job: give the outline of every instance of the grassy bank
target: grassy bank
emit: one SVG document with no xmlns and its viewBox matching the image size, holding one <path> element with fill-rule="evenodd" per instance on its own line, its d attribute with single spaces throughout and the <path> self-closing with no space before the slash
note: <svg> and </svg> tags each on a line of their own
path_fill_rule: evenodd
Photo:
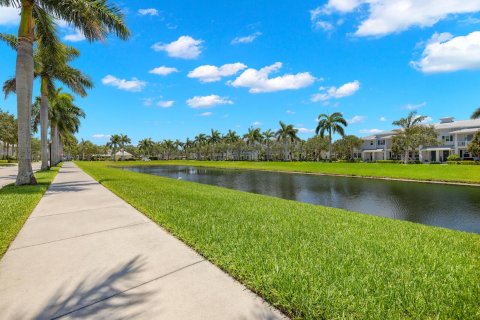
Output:
<svg viewBox="0 0 480 320">
<path fill-rule="evenodd" d="M 347 318 L 370 319 L 441 318 L 471 319 L 480 317 L 480 235 L 466 233 L 355 213 L 339 209 L 322 207 L 205 185 L 119 170 L 100 162 L 79 162 L 79 166 L 97 180 L 253 290 L 294 319 L 322 319 Z"/>
<path fill-rule="evenodd" d="M 480 166 L 427 165 L 426 164 L 414 165 L 372 163 L 337 163 L 303 162 L 250 162 L 240 161 L 236 162 L 228 161 L 192 161 L 194 160 L 183 161 L 175 160 L 177 161 L 118 162 L 113 165 L 130 165 L 186 165 L 236 169 L 248 169 L 299 172 L 308 173 L 331 174 L 370 177 L 403 179 L 471 183 L 480 184 Z"/>
<path fill-rule="evenodd" d="M 6 186 L 0 189 L 0 258 L 3 256 L 11 242 L 12 242 L 35 207 L 40 200 L 59 170 L 59 167 L 55 167 L 48 171 L 43 171 L 35 173 L 38 184 L 33 186 L 23 186 L 19 187 L 12 185 Z"/>
</svg>

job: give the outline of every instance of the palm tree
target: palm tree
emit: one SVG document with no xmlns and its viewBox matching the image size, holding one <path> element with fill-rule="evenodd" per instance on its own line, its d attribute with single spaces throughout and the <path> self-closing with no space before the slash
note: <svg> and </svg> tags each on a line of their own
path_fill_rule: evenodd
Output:
<svg viewBox="0 0 480 320">
<path fill-rule="evenodd" d="M 230 159 L 229 158 L 229 154 L 231 150 L 231 145 L 234 143 L 238 142 L 240 139 L 240 138 L 235 131 L 231 130 L 230 130 L 224 135 L 223 139 L 227 145 L 227 151 L 226 160 Z"/>
<path fill-rule="evenodd" d="M 300 140 L 298 136 L 297 137 L 298 129 L 295 129 L 293 125 L 288 125 L 281 121 L 279 122 L 280 128 L 275 134 L 278 141 L 283 141 L 284 143 L 284 160 L 287 161 L 289 160 L 288 149 L 290 142 L 295 142 Z"/>
<path fill-rule="evenodd" d="M 478 108 L 474 111 L 474 112 L 471 117 L 473 119 L 480 119 L 480 107 Z"/>
<path fill-rule="evenodd" d="M 269 161 L 271 160 L 271 146 L 272 140 L 275 136 L 275 133 L 270 129 L 269 129 L 262 133 L 267 150 L 267 155 L 266 160 Z"/>
<path fill-rule="evenodd" d="M 170 160 L 170 157 L 171 153 L 175 148 L 175 144 L 172 140 L 168 139 L 169 140 L 164 140 L 162 144 L 165 149 L 166 153 L 166 160 Z"/>
<path fill-rule="evenodd" d="M 201 156 L 201 151 L 202 147 L 206 144 L 208 140 L 206 135 L 202 133 L 196 136 L 194 142 L 197 148 L 197 160 L 200 160 L 202 155 Z"/>
<path fill-rule="evenodd" d="M 332 134 L 337 133 L 343 137 L 345 135 L 344 128 L 348 126 L 348 122 L 344 119 L 342 114 L 338 112 L 329 115 L 325 114 L 320 114 L 318 117 L 318 124 L 316 130 L 316 134 L 323 138 L 325 137 L 325 133 L 328 132 L 329 136 L 329 159 L 331 162 L 332 156 Z"/>
<path fill-rule="evenodd" d="M 104 1 L 92 0 L 76 0 L 64 1 L 42 0 L 0 0 L 0 6 L 9 6 L 20 7 L 21 11 L 20 27 L 18 33 L 16 72 L 17 113 L 18 119 L 18 157 L 19 165 L 16 185 L 36 184 L 31 165 L 31 132 L 30 123 L 34 72 L 33 45 L 35 39 L 35 29 L 46 28 L 45 24 L 40 23 L 50 17 L 61 19 L 71 24 L 82 33 L 89 41 L 104 40 L 109 32 L 113 32 L 122 39 L 127 39 L 130 33 L 124 23 L 123 14 L 120 9 Z M 51 40 L 56 37 L 50 33 L 50 37 L 43 38 L 39 45 L 43 46 L 46 51 L 55 47 Z"/>
<path fill-rule="evenodd" d="M 131 143 L 131 139 L 126 135 L 122 134 L 120 134 L 120 148 L 121 146 L 122 155 L 121 159 L 123 162 L 124 158 L 125 150 L 126 145 Z"/>
<path fill-rule="evenodd" d="M 214 160 L 215 146 L 222 140 L 221 135 L 219 131 L 214 129 L 211 129 L 211 134 L 207 137 L 208 141 L 208 144 L 211 145 L 211 160 Z"/>
<path fill-rule="evenodd" d="M 186 159 L 189 160 L 189 153 L 192 148 L 194 148 L 195 144 L 196 143 L 189 138 L 188 137 L 185 141 L 184 146 L 184 150 Z"/>
<path fill-rule="evenodd" d="M 117 134 L 115 134 L 110 137 L 110 141 L 107 143 L 107 147 L 111 148 L 112 150 L 111 154 L 113 158 L 114 161 L 116 161 L 116 152 L 117 148 L 121 145 L 121 136 Z"/>
<path fill-rule="evenodd" d="M 80 118 L 84 118 L 85 114 L 83 110 L 74 104 L 74 100 L 73 96 L 67 93 L 63 93 L 61 88 L 59 88 L 50 96 L 50 116 L 49 114 L 51 129 L 52 150 L 51 154 L 52 158 L 52 164 L 55 165 L 61 161 L 63 150 L 63 141 L 71 134 L 78 132 L 80 125 Z"/>
<path fill-rule="evenodd" d="M 404 163 L 407 164 L 409 160 L 409 155 L 410 149 L 412 142 L 412 137 L 417 134 L 419 126 L 420 128 L 422 123 L 428 116 L 418 116 L 416 111 L 412 111 L 406 118 L 402 118 L 399 120 L 393 122 L 392 124 L 400 127 L 401 133 L 400 135 L 397 135 L 397 138 L 403 138 L 404 152 Z"/>
<path fill-rule="evenodd" d="M 138 146 L 139 150 L 144 153 L 145 157 L 149 157 L 151 150 L 153 149 L 154 143 L 151 138 L 147 138 L 139 141 Z"/>
</svg>

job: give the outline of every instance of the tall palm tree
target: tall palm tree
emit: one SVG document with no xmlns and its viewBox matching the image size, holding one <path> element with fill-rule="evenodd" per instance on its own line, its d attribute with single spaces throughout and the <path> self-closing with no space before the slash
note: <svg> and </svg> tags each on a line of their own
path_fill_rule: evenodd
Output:
<svg viewBox="0 0 480 320">
<path fill-rule="evenodd" d="M 116 152 L 117 148 L 119 148 L 121 144 L 121 136 L 117 134 L 115 134 L 111 136 L 109 142 L 107 143 L 107 147 L 111 148 L 111 154 L 113 158 L 114 161 L 116 161 Z"/>
<path fill-rule="evenodd" d="M 474 112 L 471 117 L 473 119 L 480 119 L 480 107 L 478 108 L 474 111 Z"/>
<path fill-rule="evenodd" d="M 345 134 L 344 127 L 347 127 L 348 125 L 347 121 L 344 119 L 342 113 L 336 112 L 329 115 L 327 114 L 320 114 L 318 117 L 318 124 L 316 128 L 316 134 L 323 138 L 325 137 L 325 133 L 327 132 L 329 136 L 329 159 L 331 162 L 332 156 L 332 134 L 337 133 L 343 137 Z"/>
<path fill-rule="evenodd" d="M 120 134 L 120 145 L 122 153 L 122 157 L 121 159 L 123 162 L 125 155 L 125 149 L 126 145 L 130 144 L 131 143 L 131 139 L 126 135 L 124 134 Z"/>
<path fill-rule="evenodd" d="M 143 151 L 144 156 L 149 157 L 150 155 L 151 150 L 153 149 L 154 143 L 151 138 L 147 138 L 139 141 L 138 146 L 139 149 L 142 153 Z"/>
<path fill-rule="evenodd" d="M 18 124 L 18 157 L 19 165 L 16 185 L 36 184 L 31 165 L 31 131 L 30 124 L 33 84 L 34 71 L 33 50 L 33 44 L 35 40 L 35 28 L 44 28 L 42 24 L 34 23 L 41 20 L 34 17 L 49 16 L 66 21 L 82 32 L 87 39 L 92 41 L 105 39 L 108 33 L 112 32 L 123 39 L 129 38 L 129 32 L 124 22 L 123 14 L 120 9 L 102 0 L 71 0 L 67 1 L 49 0 L 0 0 L 0 6 L 20 7 L 21 11 L 17 50 L 16 75 L 17 108 Z M 41 45 L 48 49 L 53 44 L 49 41 L 53 37 L 42 39 Z"/>
<path fill-rule="evenodd" d="M 63 143 L 69 135 L 78 132 L 80 125 L 80 119 L 85 117 L 85 114 L 83 110 L 74 104 L 74 100 L 73 96 L 67 93 L 63 93 L 61 88 L 58 88 L 50 97 L 50 114 L 49 114 L 51 129 L 52 153 L 52 164 L 55 165 L 62 160 L 61 156 L 63 152 Z"/>
<path fill-rule="evenodd" d="M 276 136 L 279 141 L 283 141 L 284 145 L 284 160 L 287 161 L 289 160 L 288 154 L 288 150 L 289 144 L 300 140 L 298 136 L 297 135 L 298 131 L 299 130 L 294 128 L 294 126 L 290 124 L 288 125 L 281 121 L 279 122 L 280 128 L 276 133 Z"/>
<path fill-rule="evenodd" d="M 34 53 L 35 71 L 34 78 L 40 78 L 40 100 L 35 102 L 40 104 L 39 113 L 39 121 L 34 120 L 34 122 L 39 122 L 41 129 L 41 170 L 47 170 L 49 166 L 48 163 L 48 120 L 49 96 L 55 92 L 55 81 L 59 81 L 69 87 L 75 93 L 83 97 L 86 96 L 86 89 L 93 87 L 93 84 L 89 78 L 80 71 L 70 66 L 69 62 L 79 56 L 79 51 L 74 48 L 64 45 L 57 41 L 54 45 L 56 48 L 55 54 L 52 54 L 52 50 L 46 51 L 41 45 L 36 49 Z M 10 93 L 15 91 L 16 85 L 16 78 L 11 78 L 4 83 L 3 90 L 6 97 Z M 18 42 L 14 35 L 3 35 L 3 38 L 12 41 L 11 46 L 15 47 Z M 32 109 L 32 115 L 35 114 Z"/>
</svg>

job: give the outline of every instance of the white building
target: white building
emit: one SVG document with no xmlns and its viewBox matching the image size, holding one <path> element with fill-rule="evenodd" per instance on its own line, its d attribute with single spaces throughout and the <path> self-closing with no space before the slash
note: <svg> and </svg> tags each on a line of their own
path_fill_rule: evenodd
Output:
<svg viewBox="0 0 480 320">
<path fill-rule="evenodd" d="M 435 146 L 422 146 L 418 149 L 410 153 L 410 159 L 425 162 L 446 162 L 449 155 L 455 154 L 459 155 L 461 159 L 468 160 L 474 159 L 467 151 L 467 146 L 472 140 L 475 133 L 480 130 L 480 119 L 472 120 L 460 120 L 456 121 L 452 116 L 446 118 L 442 118 L 440 123 L 433 124 L 438 136 L 439 145 Z M 396 130 L 383 132 L 363 138 L 364 142 L 361 151 L 362 161 L 391 160 L 400 159 L 393 154 L 391 149 L 392 145 L 392 138 L 399 132 Z"/>
</svg>

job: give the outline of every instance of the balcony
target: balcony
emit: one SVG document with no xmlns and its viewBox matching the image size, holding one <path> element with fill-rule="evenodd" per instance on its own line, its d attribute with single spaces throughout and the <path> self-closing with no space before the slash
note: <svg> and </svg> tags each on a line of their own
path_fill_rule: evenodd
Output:
<svg viewBox="0 0 480 320">
<path fill-rule="evenodd" d="M 468 145 L 471 141 L 471 140 L 469 141 L 458 141 L 458 147 L 464 147 L 468 146 Z"/>
</svg>

